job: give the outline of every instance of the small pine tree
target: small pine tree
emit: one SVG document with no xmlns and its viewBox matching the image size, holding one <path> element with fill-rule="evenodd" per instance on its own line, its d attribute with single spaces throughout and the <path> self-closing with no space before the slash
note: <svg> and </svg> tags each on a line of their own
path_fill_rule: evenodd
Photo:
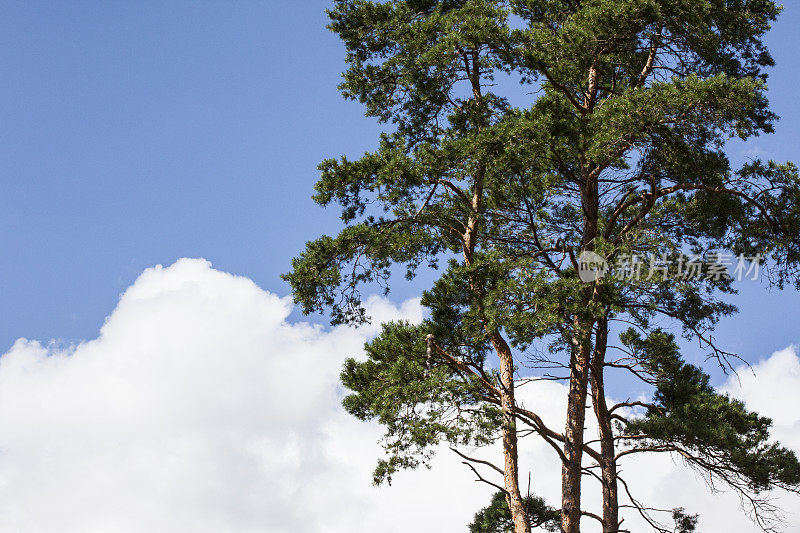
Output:
<svg viewBox="0 0 800 533">
<path fill-rule="evenodd" d="M 476 513 L 473 521 L 469 526 L 470 533 L 504 533 L 513 532 L 513 521 L 504 492 L 496 492 L 493 496 L 489 505 Z M 560 513 L 555 509 L 551 507 L 540 497 L 529 495 L 524 498 L 525 509 L 532 528 L 553 532 L 560 531 Z"/>
</svg>

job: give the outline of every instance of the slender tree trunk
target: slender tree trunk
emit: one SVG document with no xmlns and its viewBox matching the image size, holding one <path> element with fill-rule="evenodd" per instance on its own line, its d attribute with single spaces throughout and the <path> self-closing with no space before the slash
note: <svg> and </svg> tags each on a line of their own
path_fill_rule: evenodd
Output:
<svg viewBox="0 0 800 533">
<path fill-rule="evenodd" d="M 590 345 L 588 336 L 583 329 L 585 325 L 576 324 L 576 334 L 571 364 L 564 449 L 565 461 L 562 466 L 562 529 L 564 533 L 580 533 L 581 507 L 582 457 L 583 453 L 588 372 L 590 361 Z"/>
<path fill-rule="evenodd" d="M 500 358 L 501 403 L 503 419 L 502 436 L 504 459 L 504 486 L 506 490 L 506 498 L 512 517 L 515 533 L 530 533 L 531 529 L 529 518 L 526 513 L 519 485 L 518 458 L 518 442 L 515 411 L 513 358 L 510 348 L 501 335 L 496 333 L 491 336 L 493 344 Z"/>
<path fill-rule="evenodd" d="M 592 333 L 595 319 L 584 312 L 599 297 L 598 286 L 587 286 L 582 292 L 581 299 L 582 308 L 577 312 L 572 325 L 572 348 L 564 449 L 565 460 L 562 466 L 562 533 L 580 533 L 582 468 L 587 394 L 592 345 Z M 581 159 L 581 201 L 583 213 L 583 232 L 581 246 L 582 251 L 593 251 L 598 233 L 599 195 L 597 177 L 589 169 L 591 164 Z"/>
<path fill-rule="evenodd" d="M 500 373 L 501 407 L 503 419 L 502 428 L 502 439 L 504 462 L 503 472 L 507 503 L 514 523 L 514 533 L 531 533 L 529 518 L 526 512 L 519 487 L 518 442 L 516 423 L 514 389 L 514 368 L 513 355 L 509 346 L 499 331 L 492 331 L 489 336 L 500 360 Z M 485 164 L 480 163 L 474 178 L 471 206 L 472 210 L 467 222 L 467 230 L 463 236 L 463 257 L 466 265 L 471 265 L 478 237 L 478 215 L 481 211 L 483 195 L 483 181 L 485 174 Z M 471 288 L 479 303 L 482 297 L 482 290 L 479 284 L 471 280 Z"/>
<path fill-rule="evenodd" d="M 608 410 L 604 389 L 604 366 L 608 332 L 607 319 L 602 319 L 598 321 L 595 347 L 591 370 L 592 401 L 598 424 L 602 458 L 601 469 L 601 474 L 603 486 L 603 533 L 617 533 L 619 529 L 619 517 L 617 472 L 615 456 L 615 447 L 611 416 Z"/>
</svg>

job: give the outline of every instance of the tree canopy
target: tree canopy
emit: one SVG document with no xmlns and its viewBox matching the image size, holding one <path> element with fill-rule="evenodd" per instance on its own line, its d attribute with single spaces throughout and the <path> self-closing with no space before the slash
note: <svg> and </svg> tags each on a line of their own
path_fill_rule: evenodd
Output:
<svg viewBox="0 0 800 533">
<path fill-rule="evenodd" d="M 363 288 L 388 290 L 393 271 L 400 265 L 411 280 L 421 268 L 440 272 L 437 280 L 422 293 L 428 316 L 423 324 L 390 323 L 366 348 L 366 359 L 349 359 L 341 376 L 350 393 L 344 406 L 357 417 L 381 421 L 387 455 L 376 470 L 376 482 L 427 461 L 434 447 L 444 442 L 456 449 L 502 441 L 503 465 L 489 465 L 464 455 L 471 468 L 497 474 L 516 533 L 530 532 L 531 522 L 519 487 L 518 450 L 521 425 L 549 443 L 562 467 L 561 529 L 577 533 L 582 520 L 598 520 L 607 533 L 620 531 L 620 482 L 629 502 L 655 528 L 667 531 L 630 492 L 618 472 L 617 461 L 633 453 L 664 452 L 680 455 L 693 467 L 740 492 L 757 522 L 768 530 L 774 510 L 758 493 L 773 488 L 797 489 L 800 467 L 793 453 L 769 441 L 769 421 L 714 391 L 704 371 L 683 361 L 673 338 L 657 327 L 664 320 L 700 344 L 722 368 L 731 369 L 736 356 L 713 342 L 710 332 L 720 319 L 737 311 L 725 298 L 737 288 L 722 259 L 739 254 L 767 272 L 775 285 L 798 284 L 800 183 L 793 164 L 754 160 L 736 169 L 724 151 L 725 141 L 772 132 L 776 118 L 766 98 L 766 68 L 774 63 L 762 39 L 781 9 L 769 0 L 392 0 L 338 0 L 329 11 L 330 25 L 348 50 L 341 92 L 387 126 L 374 151 L 354 160 L 344 157 L 322 161 L 314 199 L 321 205 L 340 205 L 343 231 L 311 241 L 286 276 L 305 312 L 329 312 L 333 322 L 357 325 L 369 319 L 360 300 Z M 515 385 L 522 362 L 549 379 L 562 379 L 569 389 L 564 431 L 547 427 L 540 416 L 515 402 Z M 616 371 L 630 372 L 655 392 L 652 404 L 608 403 L 605 376 Z M 599 479 L 604 503 L 601 513 L 581 508 L 582 481 Z M 587 282 L 578 275 L 587 252 L 613 265 L 610 273 Z M 600 431 L 599 443 L 585 443 L 586 407 L 590 405 Z M 688 528 L 693 517 L 675 511 Z"/>
</svg>

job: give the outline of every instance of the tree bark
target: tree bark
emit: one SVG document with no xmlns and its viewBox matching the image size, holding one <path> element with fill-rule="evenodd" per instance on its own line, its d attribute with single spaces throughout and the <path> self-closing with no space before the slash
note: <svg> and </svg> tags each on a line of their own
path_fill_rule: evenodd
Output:
<svg viewBox="0 0 800 533">
<path fill-rule="evenodd" d="M 502 439 L 504 462 L 503 472 L 507 503 L 514 523 L 514 533 L 531 533 L 529 518 L 525 509 L 519 486 L 518 443 L 516 424 L 514 389 L 514 366 L 513 355 L 509 346 L 498 330 L 490 332 L 489 337 L 500 360 L 500 381 L 502 420 Z M 472 209 L 468 218 L 466 231 L 463 237 L 463 257 L 466 265 L 471 265 L 477 243 L 479 218 L 481 212 L 483 193 L 483 182 L 486 168 L 484 163 L 479 163 L 474 179 L 471 204 Z M 471 280 L 471 287 L 480 308 L 483 295 L 479 284 Z"/>
<path fill-rule="evenodd" d="M 573 341 L 574 346 L 571 364 L 564 449 L 565 460 L 562 466 L 562 527 L 563 533 L 580 533 L 581 507 L 582 457 L 583 453 L 588 372 L 590 360 L 590 344 L 588 334 L 582 331 L 585 325 L 576 324 L 577 333 Z"/>
<path fill-rule="evenodd" d="M 491 337 L 492 342 L 500 358 L 500 373 L 501 405 L 503 418 L 502 435 L 502 441 L 504 457 L 504 486 L 506 490 L 506 498 L 512 517 L 515 533 L 530 533 L 531 529 L 529 518 L 526 513 L 519 485 L 518 458 L 518 442 L 515 411 L 513 358 L 510 348 L 501 335 L 494 333 Z"/>
<path fill-rule="evenodd" d="M 599 298 L 599 286 L 595 284 L 586 287 L 581 294 L 581 307 L 576 312 L 572 326 L 572 347 L 564 451 L 565 460 L 562 466 L 562 533 L 580 533 L 580 523 L 582 514 L 581 501 L 582 466 L 584 440 L 586 406 L 589 372 L 591 361 L 592 333 L 595 319 L 585 311 Z M 598 233 L 599 195 L 597 176 L 589 170 L 590 165 L 587 161 L 581 160 L 581 201 L 583 213 L 583 232 L 581 244 L 581 251 L 593 251 Z"/>
<path fill-rule="evenodd" d="M 603 533 L 617 533 L 619 529 L 619 515 L 617 473 L 613 430 L 611 417 L 609 413 L 604 390 L 604 371 L 605 355 L 607 346 L 608 328 L 607 319 L 598 320 L 595 347 L 591 368 L 592 401 L 598 424 L 602 458 L 601 469 L 601 475 L 603 487 Z"/>
</svg>

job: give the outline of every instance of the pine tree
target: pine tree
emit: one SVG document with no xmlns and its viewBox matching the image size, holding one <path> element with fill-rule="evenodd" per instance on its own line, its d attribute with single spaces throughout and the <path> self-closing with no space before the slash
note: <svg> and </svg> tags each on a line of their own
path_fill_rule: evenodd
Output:
<svg viewBox="0 0 800 533">
<path fill-rule="evenodd" d="M 340 204 L 344 230 L 309 243 L 286 276 L 305 312 L 329 311 L 334 323 L 358 324 L 368 319 L 359 296 L 364 287 L 387 287 L 393 270 L 401 264 L 412 279 L 420 268 L 444 270 L 422 297 L 429 316 L 423 324 L 389 323 L 368 347 L 366 361 L 348 360 L 341 377 L 351 392 L 344 406 L 361 419 L 377 418 L 384 426 L 387 456 L 376 468 L 375 481 L 390 480 L 393 472 L 428 462 L 433 446 L 447 442 L 480 478 L 504 493 L 516 533 L 531 531 L 519 484 L 518 425 L 534 431 L 551 446 L 562 466 L 561 528 L 566 533 L 578 533 L 582 519 L 599 520 L 605 533 L 620 531 L 620 484 L 625 498 L 656 528 L 666 531 L 629 490 L 618 472 L 618 460 L 636 453 L 670 453 L 740 493 L 760 525 L 769 529 L 774 509 L 758 494 L 774 488 L 797 489 L 800 466 L 792 453 L 769 441 L 769 422 L 713 390 L 704 371 L 681 360 L 674 340 L 653 326 L 666 319 L 707 348 L 712 359 L 729 370 L 736 358 L 713 341 L 710 332 L 719 320 L 737 310 L 724 299 L 736 286 L 721 266 L 725 254 L 747 254 L 780 286 L 795 282 L 800 251 L 800 185 L 794 165 L 759 160 L 734 169 L 724 152 L 724 141 L 772 132 L 775 116 L 768 107 L 765 70 L 773 62 L 761 39 L 781 10 L 769 0 L 395 0 L 391 1 L 339 0 L 329 12 L 332 28 L 348 49 L 342 92 L 387 126 L 376 150 L 355 161 L 345 158 L 323 161 L 315 198 L 321 205 Z M 515 379 L 521 362 L 544 369 L 569 385 L 564 433 L 546 426 L 539 415 L 515 402 Z M 606 373 L 628 370 L 655 390 L 653 402 L 607 402 Z M 463 447 L 486 444 L 499 437 L 503 445 L 502 467 L 466 455 Z M 604 504 L 601 513 L 581 508 L 582 480 L 599 478 Z M 585 441 L 586 409 L 591 404 L 600 434 L 599 447 Z M 616 266 L 613 273 L 581 267 L 588 257 Z M 688 532 L 696 519 L 676 509 L 674 518 Z M 520 360 L 531 346 L 547 349 L 548 355 Z M 522 84 L 527 97 L 514 96 L 509 80 Z M 631 324 L 637 332 L 622 332 L 618 324 Z M 709 424 L 699 428 L 692 417 L 703 417 Z M 502 485 L 486 476 L 501 473 Z M 625 259 L 649 257 L 643 264 Z"/>
<path fill-rule="evenodd" d="M 513 522 L 504 492 L 497 492 L 492 497 L 490 505 L 480 510 L 475 516 L 473 521 L 469 526 L 469 533 L 505 533 L 513 530 Z M 560 519 L 559 512 L 548 505 L 540 497 L 528 495 L 524 499 L 525 510 L 532 528 L 554 532 L 560 530 Z"/>
</svg>

